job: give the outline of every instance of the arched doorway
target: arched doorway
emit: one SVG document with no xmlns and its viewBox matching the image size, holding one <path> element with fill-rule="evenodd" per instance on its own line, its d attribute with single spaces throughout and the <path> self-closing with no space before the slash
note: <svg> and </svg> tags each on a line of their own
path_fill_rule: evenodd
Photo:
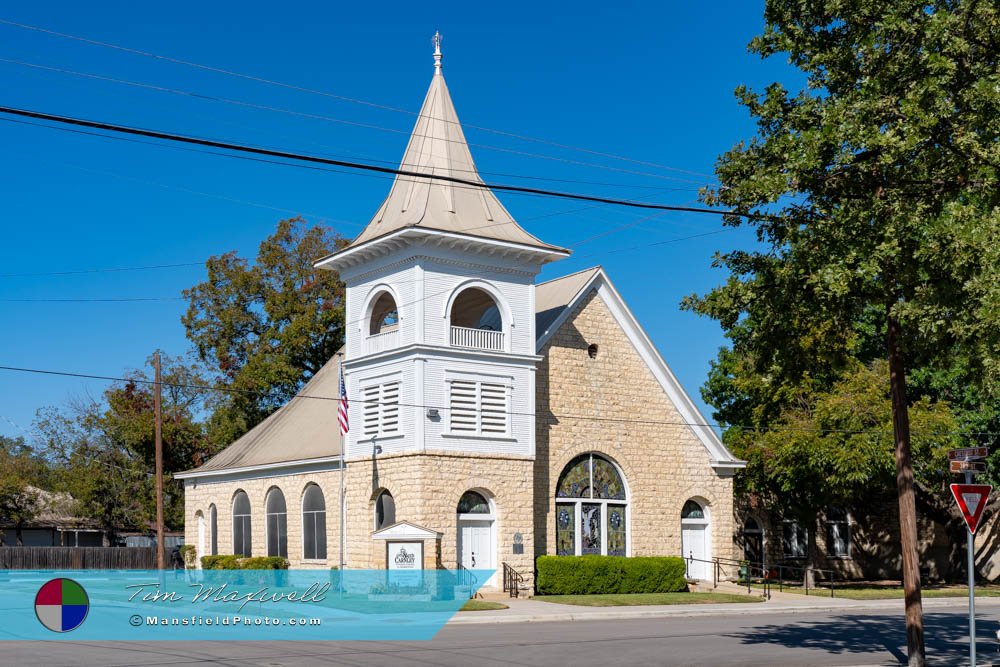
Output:
<svg viewBox="0 0 1000 667">
<path fill-rule="evenodd" d="M 711 544 L 710 517 L 706 504 L 690 498 L 683 506 L 681 516 L 682 540 L 682 556 L 688 560 L 688 578 L 702 580 L 711 579 Z"/>
<path fill-rule="evenodd" d="M 484 494 L 478 491 L 469 490 L 462 495 L 457 506 L 457 551 L 459 564 L 466 569 L 487 570 L 495 570 L 497 566 L 496 559 L 496 518 L 493 506 Z M 496 586 L 497 576 L 495 572 L 483 585 Z"/>
</svg>

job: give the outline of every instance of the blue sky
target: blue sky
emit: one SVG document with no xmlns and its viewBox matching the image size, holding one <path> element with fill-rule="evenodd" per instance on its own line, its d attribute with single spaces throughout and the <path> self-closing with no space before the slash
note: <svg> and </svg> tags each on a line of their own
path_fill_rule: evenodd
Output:
<svg viewBox="0 0 1000 667">
<path fill-rule="evenodd" d="M 762 2 L 575 3 L 572 10 L 533 3 L 192 3 L 21 3 L 0 9 L 0 18 L 409 111 L 417 112 L 432 74 L 431 37 L 437 28 L 444 35 L 445 75 L 484 180 L 678 204 L 694 204 L 699 185 L 710 181 L 716 156 L 755 131 L 732 92 L 741 82 L 759 88 L 777 79 L 796 86 L 802 80 L 779 59 L 764 61 L 746 51 L 748 40 L 762 29 Z M 354 237 L 373 214 L 389 188 L 387 179 L 370 175 L 313 172 L 0 121 L 1 275 L 197 262 L 231 249 L 251 258 L 279 219 L 298 213 Z M 264 84 L 0 23 L 0 104 L 357 160 L 398 163 L 414 119 L 413 115 Z M 575 256 L 545 268 L 542 281 L 601 263 L 684 386 L 710 418 L 698 391 L 723 338 L 716 323 L 679 310 L 680 298 L 722 282 L 726 275 L 710 266 L 713 253 L 753 243 L 752 232 L 730 231 L 658 245 L 654 244 L 722 229 L 715 216 L 669 213 L 648 218 L 649 212 L 506 194 L 500 198 L 525 228 L 545 241 L 573 249 Z M 0 364 L 114 376 L 141 365 L 156 347 L 172 355 L 187 352 L 179 291 L 204 279 L 202 266 L 131 272 L 0 278 L 0 299 L 164 298 L 156 301 L 113 303 L 0 302 Z M 103 382 L 0 372 L 0 434 L 17 435 L 29 429 L 37 409 L 104 391 Z M 7 60 L 189 92 L 172 93 L 32 67 Z M 472 125 L 623 157 L 628 161 L 507 136 Z M 252 108 L 245 104 L 279 108 L 322 118 Z M 514 175 L 567 181 L 527 180 Z"/>
</svg>

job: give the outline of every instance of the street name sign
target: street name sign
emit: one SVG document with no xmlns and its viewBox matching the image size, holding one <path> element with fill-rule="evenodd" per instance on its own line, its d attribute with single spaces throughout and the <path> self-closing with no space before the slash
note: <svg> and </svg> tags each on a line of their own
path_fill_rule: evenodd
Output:
<svg viewBox="0 0 1000 667">
<path fill-rule="evenodd" d="M 949 450 L 948 455 L 949 460 L 953 461 L 958 460 L 970 460 L 986 458 L 989 452 L 988 447 L 969 447 L 967 448 L 962 448 Z"/>
<path fill-rule="evenodd" d="M 950 463 L 950 473 L 963 473 L 967 472 L 974 473 L 981 473 L 986 471 L 986 463 L 981 461 L 952 460 Z"/>
<path fill-rule="evenodd" d="M 988 485 L 964 484 L 951 484 L 950 488 L 971 534 L 975 534 L 987 502 L 992 487 Z"/>
</svg>

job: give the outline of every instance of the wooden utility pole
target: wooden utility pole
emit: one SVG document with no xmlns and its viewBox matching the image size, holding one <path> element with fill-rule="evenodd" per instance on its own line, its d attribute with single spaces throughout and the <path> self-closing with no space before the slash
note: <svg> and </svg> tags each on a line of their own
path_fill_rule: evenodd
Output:
<svg viewBox="0 0 1000 667">
<path fill-rule="evenodd" d="M 895 451 L 901 544 L 902 568 L 909 667 L 925 667 L 925 656 L 919 565 L 914 486 L 904 359 L 901 347 L 899 321 L 892 315 L 890 303 L 887 309 L 887 336 Z"/>
<path fill-rule="evenodd" d="M 160 354 L 158 350 L 154 355 L 154 368 L 155 372 L 154 395 L 155 445 L 155 477 L 156 523 L 157 538 L 156 549 L 156 559 L 158 569 L 165 569 L 164 526 L 163 487 L 162 421 L 161 372 Z"/>
</svg>

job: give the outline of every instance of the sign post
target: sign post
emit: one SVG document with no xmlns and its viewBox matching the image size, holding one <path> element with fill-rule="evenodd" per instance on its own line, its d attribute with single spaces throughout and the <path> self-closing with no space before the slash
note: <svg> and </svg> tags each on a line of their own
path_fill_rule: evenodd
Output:
<svg viewBox="0 0 1000 667">
<path fill-rule="evenodd" d="M 965 484 L 951 484 L 951 491 L 965 520 L 966 530 L 966 559 L 969 578 L 969 665 L 976 667 L 976 588 L 975 535 L 992 489 L 988 484 L 972 484 L 972 474 L 979 471 L 968 463 L 968 459 L 986 456 L 986 447 L 971 447 L 964 450 L 954 450 L 947 455 L 952 461 L 952 470 L 955 471 L 955 464 L 961 459 L 968 467 L 964 467 L 965 477 Z M 951 456 L 956 451 L 962 456 Z"/>
</svg>

